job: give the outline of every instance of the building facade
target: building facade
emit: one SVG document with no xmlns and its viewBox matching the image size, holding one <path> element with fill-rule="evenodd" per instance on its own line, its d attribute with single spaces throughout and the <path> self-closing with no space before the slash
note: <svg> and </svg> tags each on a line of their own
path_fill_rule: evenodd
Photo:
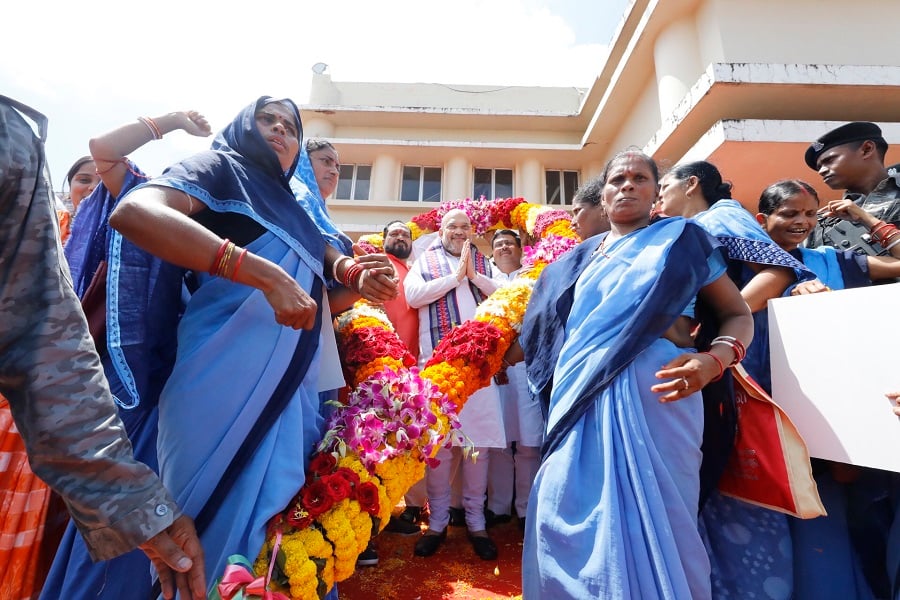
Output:
<svg viewBox="0 0 900 600">
<path fill-rule="evenodd" d="M 391 218 L 408 219 L 433 207 L 436 201 L 461 198 L 522 196 L 530 202 L 566 205 L 581 182 L 599 173 L 607 159 L 626 147 L 639 147 L 665 166 L 688 160 L 710 159 L 734 185 L 734 196 L 753 209 L 762 189 L 779 178 L 798 177 L 814 185 L 823 199 L 837 197 L 802 160 L 807 145 L 826 131 L 847 121 L 864 120 L 880 123 L 889 144 L 888 165 L 900 159 L 900 39 L 885 25 L 897 11 L 885 0 L 753 0 L 634 0 L 626 9 L 605 57 L 598 56 L 598 74 L 590 89 L 422 84 L 333 82 L 328 74 L 314 74 L 309 101 L 302 109 L 306 137 L 326 137 L 338 148 L 343 166 L 338 190 L 327 203 L 336 222 L 353 237 L 378 230 Z"/>
</svg>

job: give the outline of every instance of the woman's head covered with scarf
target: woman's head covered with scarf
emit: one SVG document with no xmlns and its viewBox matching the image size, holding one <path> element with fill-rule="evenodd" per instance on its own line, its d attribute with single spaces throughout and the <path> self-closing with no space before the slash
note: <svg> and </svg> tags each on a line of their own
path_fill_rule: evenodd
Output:
<svg viewBox="0 0 900 600">
<path fill-rule="evenodd" d="M 303 132 L 299 111 L 295 103 L 289 99 L 274 99 L 268 96 L 262 96 L 254 103 L 244 108 L 214 139 L 212 149 L 228 153 L 229 149 L 250 161 L 263 170 L 274 170 L 285 179 L 295 170 L 299 157 L 299 147 L 302 142 Z"/>
</svg>

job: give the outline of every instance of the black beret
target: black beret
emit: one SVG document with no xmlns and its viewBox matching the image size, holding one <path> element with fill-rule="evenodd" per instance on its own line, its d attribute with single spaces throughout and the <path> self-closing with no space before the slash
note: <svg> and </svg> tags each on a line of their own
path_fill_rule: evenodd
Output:
<svg viewBox="0 0 900 600">
<path fill-rule="evenodd" d="M 808 147 L 805 153 L 805 162 L 812 170 L 817 170 L 817 161 L 821 154 L 833 147 L 853 142 L 871 140 L 884 142 L 881 129 L 876 124 L 869 122 L 851 122 L 830 131 L 820 137 Z"/>
</svg>

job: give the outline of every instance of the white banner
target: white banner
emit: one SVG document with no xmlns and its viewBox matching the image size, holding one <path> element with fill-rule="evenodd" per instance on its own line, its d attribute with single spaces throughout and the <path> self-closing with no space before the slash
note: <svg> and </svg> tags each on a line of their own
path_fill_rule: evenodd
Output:
<svg viewBox="0 0 900 600">
<path fill-rule="evenodd" d="M 770 300 L 769 305 L 769 324 L 773 399 L 786 411 L 804 439 L 812 457 L 900 472 L 900 417 L 894 416 L 892 402 L 885 397 L 886 392 L 900 390 L 900 283 Z"/>
</svg>

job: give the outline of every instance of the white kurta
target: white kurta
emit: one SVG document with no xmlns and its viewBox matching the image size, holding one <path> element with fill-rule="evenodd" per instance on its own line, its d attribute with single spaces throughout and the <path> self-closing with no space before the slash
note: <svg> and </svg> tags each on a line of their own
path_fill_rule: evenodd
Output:
<svg viewBox="0 0 900 600">
<path fill-rule="evenodd" d="M 542 445 L 544 428 L 541 410 L 538 399 L 532 395 L 528 388 L 524 361 L 508 368 L 506 372 L 509 379 L 509 384 L 497 386 L 500 395 L 507 441 L 511 442 L 515 441 L 524 446 L 538 447 Z M 493 276 L 494 280 L 504 285 L 514 280 L 521 268 L 506 275 L 494 265 Z"/>
<path fill-rule="evenodd" d="M 459 282 L 453 274 L 428 281 L 424 279 L 422 273 L 428 269 L 424 256 L 420 256 L 411 268 L 404 282 L 407 304 L 419 310 L 420 323 L 419 334 L 420 345 L 419 366 L 423 366 L 432 355 L 434 349 L 431 343 L 429 305 L 454 290 L 461 319 L 467 320 L 474 317 L 477 305 L 466 278 Z M 478 391 L 469 398 L 459 416 L 462 431 L 477 448 L 505 448 L 507 444 L 503 422 L 502 410 L 497 386 L 492 382 L 489 386 Z M 473 282 L 486 297 L 498 287 L 496 280 L 478 273 Z M 458 257 L 444 253 L 454 271 L 459 263 Z"/>
</svg>

